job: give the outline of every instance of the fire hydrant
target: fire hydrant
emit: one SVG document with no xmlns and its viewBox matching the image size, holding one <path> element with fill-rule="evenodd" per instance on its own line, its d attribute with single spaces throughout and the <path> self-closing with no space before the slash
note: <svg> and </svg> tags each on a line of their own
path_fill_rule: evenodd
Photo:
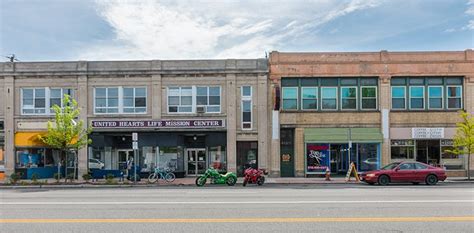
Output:
<svg viewBox="0 0 474 233">
<path fill-rule="evenodd" d="M 325 181 L 331 181 L 330 176 L 330 171 L 328 167 L 327 166 L 325 173 Z"/>
</svg>

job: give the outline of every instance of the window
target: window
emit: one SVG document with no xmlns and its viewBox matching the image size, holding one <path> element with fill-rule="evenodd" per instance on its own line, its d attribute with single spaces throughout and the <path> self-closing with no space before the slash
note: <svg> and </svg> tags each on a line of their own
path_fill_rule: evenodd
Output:
<svg viewBox="0 0 474 233">
<path fill-rule="evenodd" d="M 248 130 L 252 129 L 252 90 L 251 86 L 243 86 L 241 91 L 241 95 L 242 103 L 241 101 L 242 117 L 242 129 L 244 129 Z"/>
<path fill-rule="evenodd" d="M 95 88 L 95 113 L 119 113 L 119 94 L 118 87 L 113 87 L 115 88 Z"/>
<path fill-rule="evenodd" d="M 417 170 L 421 170 L 429 168 L 427 166 L 419 163 L 416 163 L 415 166 Z"/>
<path fill-rule="evenodd" d="M 283 106 L 282 106 L 284 110 L 297 110 L 298 108 L 298 87 L 283 87 L 282 90 Z"/>
<path fill-rule="evenodd" d="M 428 89 L 428 98 L 429 96 L 428 107 L 430 109 L 442 109 L 443 107 L 443 87 L 441 86 L 429 86 Z"/>
<path fill-rule="evenodd" d="M 169 87 L 168 90 L 168 112 L 173 113 L 191 113 L 193 112 L 192 101 L 192 87 Z"/>
<path fill-rule="evenodd" d="M 318 96 L 318 88 L 316 87 L 302 87 L 301 89 L 302 101 L 301 105 L 303 110 L 316 110 L 318 105 L 318 100 L 317 102 Z"/>
<path fill-rule="evenodd" d="M 458 109 L 462 108 L 462 86 L 447 86 L 447 108 L 450 109 Z"/>
<path fill-rule="evenodd" d="M 341 109 L 346 110 L 356 110 L 357 108 L 357 88 L 355 87 L 341 87 Z"/>
<path fill-rule="evenodd" d="M 415 169 L 415 165 L 412 163 L 404 163 L 400 165 L 399 164 L 399 169 L 402 170 L 413 170 Z"/>
<path fill-rule="evenodd" d="M 461 109 L 463 100 L 462 99 L 463 77 L 429 77 L 394 77 L 391 79 L 392 91 L 392 109 L 397 109 L 402 110 L 407 109 L 405 106 L 408 104 L 408 109 L 411 110 L 428 110 Z"/>
<path fill-rule="evenodd" d="M 65 94 L 72 96 L 72 89 L 66 88 L 21 88 L 22 102 L 22 115 L 34 115 L 55 114 L 52 108 L 55 104 L 63 108 L 64 106 L 62 99 Z"/>
<path fill-rule="evenodd" d="M 410 109 L 424 109 L 424 86 L 410 86 Z"/>
<path fill-rule="evenodd" d="M 415 145 L 413 140 L 392 140 L 391 143 L 391 159 L 394 160 L 401 160 L 414 159 Z"/>
<path fill-rule="evenodd" d="M 337 87 L 322 87 L 322 97 L 321 95 L 322 101 L 322 109 L 338 110 L 337 109 Z"/>
<path fill-rule="evenodd" d="M 220 113 L 220 87 L 197 87 L 197 92 L 196 99 L 198 108 L 199 107 L 204 107 L 204 111 L 208 113 Z"/>
<path fill-rule="evenodd" d="M 361 109 L 366 110 L 373 110 L 377 109 L 377 88 L 375 87 L 361 87 Z"/>
<path fill-rule="evenodd" d="M 146 88 L 123 88 L 123 112 L 126 113 L 144 113 L 146 112 L 147 100 L 147 93 Z"/>
</svg>

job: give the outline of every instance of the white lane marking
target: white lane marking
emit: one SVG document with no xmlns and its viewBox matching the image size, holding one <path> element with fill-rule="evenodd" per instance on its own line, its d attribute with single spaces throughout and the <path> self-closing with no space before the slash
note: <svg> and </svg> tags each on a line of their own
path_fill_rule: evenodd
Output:
<svg viewBox="0 0 474 233">
<path fill-rule="evenodd" d="M 440 204 L 445 203 L 474 203 L 474 200 L 469 200 L 370 200 L 348 201 L 329 200 L 327 201 L 168 201 L 145 201 L 141 202 L 129 201 L 97 202 L 51 202 L 0 202 L 0 205 L 135 205 L 139 204 L 154 205 L 165 205 L 188 204 L 257 204 L 340 204 L 372 204 L 395 203 L 436 203 Z"/>
</svg>

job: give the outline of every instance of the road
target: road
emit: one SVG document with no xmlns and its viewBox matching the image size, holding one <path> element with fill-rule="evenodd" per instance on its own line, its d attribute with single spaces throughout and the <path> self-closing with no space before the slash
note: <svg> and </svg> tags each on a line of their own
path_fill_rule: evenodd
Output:
<svg viewBox="0 0 474 233">
<path fill-rule="evenodd" d="M 0 209 L 0 232 L 193 232 L 358 232 L 474 232 L 474 188 L 473 184 L 442 183 L 436 186 L 424 186 L 395 185 L 384 187 L 353 184 L 349 185 L 267 185 L 263 187 L 252 186 L 244 187 L 209 186 L 201 188 L 193 187 L 113 188 L 1 190 Z"/>
</svg>

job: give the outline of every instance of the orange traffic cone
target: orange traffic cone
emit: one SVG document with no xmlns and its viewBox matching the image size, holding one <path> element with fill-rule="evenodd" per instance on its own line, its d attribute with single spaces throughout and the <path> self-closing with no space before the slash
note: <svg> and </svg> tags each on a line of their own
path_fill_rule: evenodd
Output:
<svg viewBox="0 0 474 233">
<path fill-rule="evenodd" d="M 330 176 L 330 171 L 328 167 L 327 166 L 325 173 L 325 181 L 331 181 Z"/>
</svg>

